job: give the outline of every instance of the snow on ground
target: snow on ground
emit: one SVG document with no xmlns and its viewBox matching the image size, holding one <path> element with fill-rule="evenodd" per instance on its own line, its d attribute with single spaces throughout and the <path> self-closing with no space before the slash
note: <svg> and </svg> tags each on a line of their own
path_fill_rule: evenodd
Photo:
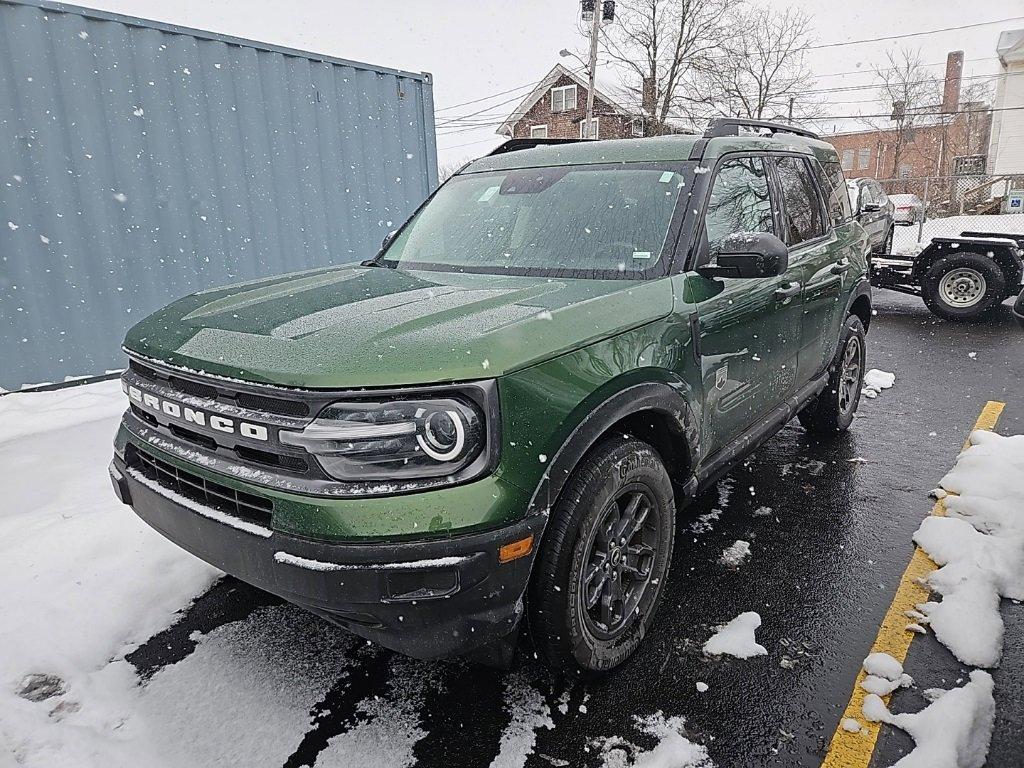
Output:
<svg viewBox="0 0 1024 768">
<path fill-rule="evenodd" d="M 864 376 L 862 392 L 863 396 L 869 398 L 875 398 L 881 391 L 892 387 L 895 381 L 895 374 L 878 369 L 870 369 Z"/>
<path fill-rule="evenodd" d="M 535 750 L 537 729 L 554 727 L 550 709 L 537 689 L 529 683 L 525 676 L 521 674 L 507 675 L 504 685 L 504 695 L 505 707 L 511 717 L 501 736 L 499 753 L 491 763 L 490 768 L 523 768 L 529 755 Z"/>
<path fill-rule="evenodd" d="M 915 534 L 915 540 L 940 567 L 928 577 L 929 586 L 942 597 L 941 602 L 932 601 L 918 606 L 938 638 L 964 663 L 972 666 L 991 667 L 998 665 L 1002 653 L 1003 625 L 999 610 L 1000 597 L 1024 601 L 1024 435 L 1005 437 L 986 431 L 976 431 L 970 436 L 971 446 L 959 456 L 956 465 L 939 483 L 948 493 L 944 500 L 948 517 L 931 516 L 925 520 Z"/>
<path fill-rule="evenodd" d="M 4 586 L 0 627 L 0 751 L 11 753 L 25 765 L 55 766 L 73 764 L 87 755 L 105 755 L 97 764 L 120 764 L 115 755 L 123 755 L 124 728 L 134 708 L 135 678 L 122 654 L 172 622 L 177 611 L 209 586 L 218 573 L 153 532 L 115 498 L 107 473 L 118 417 L 126 404 L 116 380 L 46 393 L 13 393 L 0 398 L 0 582 Z M 42 680 L 48 688 L 26 698 L 15 692 Z M 124 763 L 148 764 L 134 758 Z M 56 693 L 40 701 L 42 693 Z"/>
<path fill-rule="evenodd" d="M 918 226 L 895 226 L 892 253 L 914 256 L 936 237 L 957 237 L 964 231 L 992 232 L 996 233 L 1013 234 L 1024 233 L 1024 215 L 1016 214 L 1002 214 L 998 215 L 975 215 L 955 216 L 931 219 L 925 222 L 922 237 L 918 241 Z"/>
<path fill-rule="evenodd" d="M 117 419 L 127 406 L 127 402 L 121 390 L 119 379 L 94 384 L 36 393 L 13 393 L 0 397 L 0 443 L 20 437 L 68 427 L 88 421 L 107 420 L 116 425 Z"/>
<path fill-rule="evenodd" d="M 708 655 L 730 655 L 743 659 L 767 654 L 767 650 L 756 642 L 755 630 L 761 626 L 761 619 L 758 613 L 752 611 L 741 614 L 726 624 L 718 628 L 717 632 L 703 646 L 704 653 Z"/>
<path fill-rule="evenodd" d="M 660 711 L 645 718 L 633 716 L 637 729 L 647 735 L 659 739 L 653 748 L 646 750 L 621 737 L 611 737 L 597 740 L 594 744 L 602 759 L 602 768 L 688 768 L 714 768 L 705 747 L 690 741 L 685 736 L 685 719 L 681 717 L 667 717 Z"/>
<path fill-rule="evenodd" d="M 870 693 L 865 700 L 862 711 L 867 719 L 891 724 L 907 732 L 916 741 L 914 750 L 894 764 L 891 768 L 982 768 L 986 760 L 994 722 L 995 708 L 992 677 L 984 671 L 975 671 L 970 674 L 970 681 L 962 687 L 940 692 L 937 698 L 923 710 L 917 713 L 891 714 L 879 696 Z"/>
<path fill-rule="evenodd" d="M 737 568 L 743 563 L 750 554 L 750 543 L 743 540 L 736 540 L 733 544 L 724 549 L 720 558 L 720 563 L 728 567 Z"/>
</svg>

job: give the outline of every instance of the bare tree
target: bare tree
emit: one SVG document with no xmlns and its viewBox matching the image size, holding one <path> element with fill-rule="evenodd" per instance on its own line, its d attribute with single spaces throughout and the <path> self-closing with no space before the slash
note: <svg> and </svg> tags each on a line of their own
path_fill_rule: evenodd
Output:
<svg viewBox="0 0 1024 768">
<path fill-rule="evenodd" d="M 468 161 L 468 158 L 455 161 L 449 161 L 438 165 L 438 179 L 439 183 L 443 183 L 461 169 Z"/>
<path fill-rule="evenodd" d="M 889 66 L 875 69 L 875 78 L 878 83 L 878 98 L 886 110 L 891 110 L 889 124 L 868 121 L 877 129 L 893 131 L 893 158 L 890 176 L 896 178 L 899 174 L 899 169 L 907 151 L 908 144 L 913 141 L 915 129 L 930 118 L 929 113 L 937 112 L 941 97 L 937 79 L 930 74 L 923 63 L 920 49 L 903 48 L 898 52 L 888 51 L 887 56 Z"/>
<path fill-rule="evenodd" d="M 721 55 L 715 58 L 703 71 L 702 84 L 714 101 L 709 114 L 766 119 L 813 118 L 820 104 L 808 93 L 814 81 L 806 57 L 806 52 L 812 41 L 810 16 L 796 8 L 776 10 L 769 6 L 751 6 L 739 9 L 734 22 L 736 32 L 723 41 Z"/>
<path fill-rule="evenodd" d="M 707 68 L 721 41 L 729 35 L 728 11 L 730 4 L 728 0 L 618 0 L 616 22 L 602 29 L 600 42 L 604 55 L 623 76 L 627 100 L 650 119 L 650 125 L 644 130 L 648 135 L 664 132 L 667 118 L 690 113 L 690 105 L 706 99 L 700 95 L 696 81 L 698 73 Z"/>
</svg>

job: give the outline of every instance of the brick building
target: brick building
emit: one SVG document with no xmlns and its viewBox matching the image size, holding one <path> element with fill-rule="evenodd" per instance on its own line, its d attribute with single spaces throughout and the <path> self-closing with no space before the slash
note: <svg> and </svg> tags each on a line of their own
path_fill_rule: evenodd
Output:
<svg viewBox="0 0 1024 768">
<path fill-rule="evenodd" d="M 955 179 L 978 179 L 984 176 L 992 126 L 992 114 L 987 105 L 979 102 L 960 103 L 963 52 L 952 52 L 948 57 L 941 104 L 920 110 L 931 114 L 918 118 L 919 123 L 901 133 L 893 129 L 845 132 L 822 137 L 834 145 L 840 155 L 843 168 L 848 178 L 869 177 L 885 181 L 884 185 L 889 192 L 911 192 L 922 195 L 924 178 L 932 177 L 930 193 L 951 194 Z"/>
<path fill-rule="evenodd" d="M 557 63 L 553 68 L 523 100 L 498 129 L 497 133 L 514 138 L 587 138 L 585 125 L 588 79 Z M 594 87 L 594 126 L 593 138 L 600 139 L 639 137 L 646 135 L 647 126 L 644 116 L 628 109 L 618 102 L 599 87 Z"/>
</svg>

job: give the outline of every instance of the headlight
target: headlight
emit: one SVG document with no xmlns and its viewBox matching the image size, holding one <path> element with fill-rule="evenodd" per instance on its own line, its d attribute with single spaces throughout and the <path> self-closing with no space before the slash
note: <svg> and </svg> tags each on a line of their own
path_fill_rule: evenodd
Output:
<svg viewBox="0 0 1024 768">
<path fill-rule="evenodd" d="M 337 480 L 354 482 L 444 477 L 454 475 L 469 467 L 481 456 L 487 444 L 484 412 L 471 399 L 454 396 L 449 397 L 339 402 L 329 405 L 302 431 L 280 431 L 281 443 L 303 447 L 317 458 L 326 473 Z"/>
</svg>

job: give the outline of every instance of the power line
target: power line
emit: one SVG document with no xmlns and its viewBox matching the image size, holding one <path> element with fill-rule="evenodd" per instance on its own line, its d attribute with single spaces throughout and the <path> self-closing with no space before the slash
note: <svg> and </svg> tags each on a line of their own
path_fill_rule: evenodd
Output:
<svg viewBox="0 0 1024 768">
<path fill-rule="evenodd" d="M 802 50 L 815 50 L 859 44 L 888 41 L 912 37 L 934 34 L 1005 23 L 1022 19 L 1024 16 L 1019 16 L 1001 19 L 962 25 L 938 29 L 873 38 L 806 46 Z"/>
</svg>

